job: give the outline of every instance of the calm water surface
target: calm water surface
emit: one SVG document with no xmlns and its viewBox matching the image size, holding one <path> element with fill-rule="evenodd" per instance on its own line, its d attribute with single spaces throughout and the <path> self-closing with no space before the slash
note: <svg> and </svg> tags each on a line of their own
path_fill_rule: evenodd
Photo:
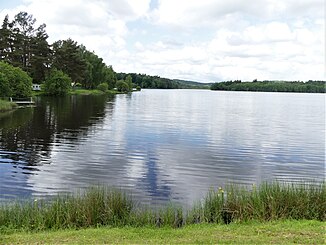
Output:
<svg viewBox="0 0 326 245">
<path fill-rule="evenodd" d="M 325 95 L 321 94 L 226 92 L 191 90 L 144 90 L 130 95 L 118 95 L 114 97 L 96 96 L 75 96 L 57 99 L 45 98 L 38 98 L 37 107 L 21 109 L 5 114 L 0 114 L 0 200 L 52 195 L 61 192 L 69 192 L 95 184 L 105 184 L 118 187 L 132 192 L 136 199 L 148 204 L 160 204 L 171 200 L 189 206 L 204 195 L 210 187 L 223 186 L 228 183 L 238 183 L 248 185 L 267 180 L 302 181 L 325 180 Z"/>
</svg>

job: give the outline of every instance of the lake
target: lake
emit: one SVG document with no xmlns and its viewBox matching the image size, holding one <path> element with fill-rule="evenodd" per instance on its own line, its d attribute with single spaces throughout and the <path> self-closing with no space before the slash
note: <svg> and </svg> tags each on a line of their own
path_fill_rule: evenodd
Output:
<svg viewBox="0 0 326 245">
<path fill-rule="evenodd" d="M 204 196 L 210 187 L 224 186 L 229 183 L 248 185 L 256 184 L 265 181 L 279 180 L 288 182 L 313 181 L 323 181 L 325 177 L 325 94 L 266 93 L 209 91 L 203 90 L 143 90 L 129 95 L 103 96 L 70 96 L 62 98 L 37 97 L 35 108 L 26 108 L 0 115 L 0 199 L 4 201 L 20 198 L 32 198 L 52 195 L 62 192 L 72 192 L 92 185 L 103 184 L 117 187 L 132 193 L 141 203 L 158 205 L 171 201 L 185 205 L 190 205 Z"/>
</svg>

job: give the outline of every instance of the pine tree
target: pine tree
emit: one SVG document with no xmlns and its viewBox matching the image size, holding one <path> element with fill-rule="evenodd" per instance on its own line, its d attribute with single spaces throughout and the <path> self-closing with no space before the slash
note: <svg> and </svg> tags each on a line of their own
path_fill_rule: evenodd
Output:
<svg viewBox="0 0 326 245">
<path fill-rule="evenodd" d="M 71 39 L 65 40 L 59 40 L 53 44 L 53 64 L 52 62 L 53 67 L 57 69 L 62 71 L 70 76 L 73 82 L 80 82 L 84 79 L 86 74 L 87 64 L 85 60 L 83 59 L 80 51 L 79 46 L 76 42 Z"/>
<path fill-rule="evenodd" d="M 45 24 L 44 24 L 37 28 L 35 35 L 31 40 L 31 54 L 32 52 L 31 61 L 31 65 L 30 70 L 31 76 L 33 79 L 34 83 L 40 83 L 44 81 L 46 81 L 45 80 L 47 73 L 48 75 L 51 58 L 51 51 L 50 46 L 47 41 L 48 36 L 45 30 L 46 26 Z"/>
</svg>

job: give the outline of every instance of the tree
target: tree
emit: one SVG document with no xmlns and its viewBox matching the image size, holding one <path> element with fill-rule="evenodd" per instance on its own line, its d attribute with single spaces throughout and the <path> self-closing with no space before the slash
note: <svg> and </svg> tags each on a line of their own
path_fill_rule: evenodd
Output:
<svg viewBox="0 0 326 245">
<path fill-rule="evenodd" d="M 13 67 L 13 66 L 7 63 L 3 62 L 0 61 L 0 80 L 2 85 L 0 87 L 0 96 L 3 97 L 8 97 L 8 96 L 16 98 L 23 98 L 30 97 L 32 94 L 32 78 L 28 76 L 28 74 L 21 69 L 17 67 Z M 9 83 L 9 88 L 8 86 Z"/>
<path fill-rule="evenodd" d="M 6 75 L 0 71 L 0 97 L 9 97 L 11 95 L 11 91 L 10 86 L 8 79 Z"/>
<path fill-rule="evenodd" d="M 31 39 L 31 46 L 32 56 L 30 60 L 31 63 L 30 72 L 32 78 L 35 83 L 42 83 L 45 79 L 49 72 L 50 63 L 51 57 L 51 51 L 50 46 L 47 41 L 48 35 L 45 30 L 46 26 L 44 23 L 37 28 L 35 36 Z"/>
<path fill-rule="evenodd" d="M 84 76 L 84 80 L 81 82 L 83 86 L 83 87 L 88 88 L 90 89 L 95 88 L 101 83 L 107 83 L 109 87 L 109 89 L 113 89 L 115 86 L 116 78 L 115 73 L 112 68 L 111 66 L 107 66 L 103 61 L 103 59 L 99 57 L 95 54 L 92 52 L 88 51 L 85 47 L 81 45 L 80 47 L 81 53 L 82 51 L 82 56 L 85 60 L 87 64 L 86 75 Z"/>
<path fill-rule="evenodd" d="M 68 75 L 61 71 L 56 69 L 53 69 L 46 79 L 44 84 L 43 87 L 45 94 L 53 96 L 59 95 L 64 95 L 68 92 L 71 87 L 71 83 L 72 81 L 70 77 Z"/>
<path fill-rule="evenodd" d="M 299 92 L 322 93 L 326 93 L 326 85 L 325 81 L 321 81 L 316 83 L 310 83 L 309 81 L 305 83 L 298 81 L 289 82 L 281 81 L 267 81 L 269 80 L 261 81 L 257 81 L 256 79 L 252 82 L 238 82 L 241 80 L 229 81 L 225 82 L 215 83 L 211 85 L 211 90 L 218 90 L 241 91 L 254 91 L 277 92 Z"/>
<path fill-rule="evenodd" d="M 105 66 L 104 70 L 104 74 L 105 78 L 104 80 L 108 85 L 109 89 L 113 89 L 116 85 L 117 77 L 116 79 L 116 74 L 113 69 L 111 65 L 109 66 Z"/>
<path fill-rule="evenodd" d="M 117 81 L 116 85 L 117 89 L 119 92 L 125 92 L 123 93 L 128 92 L 129 92 L 129 88 L 128 84 L 124 81 L 122 80 L 118 80 L 120 81 Z"/>
<path fill-rule="evenodd" d="M 95 53 L 88 51 L 83 45 L 79 45 L 71 39 L 55 41 L 52 46 L 47 42 L 48 36 L 46 32 L 46 25 L 42 24 L 36 28 L 36 19 L 31 15 L 26 12 L 19 12 L 11 22 L 8 15 L 4 18 L 0 31 L 0 61 L 4 61 L 16 67 L 19 67 L 28 73 L 32 78 L 35 83 L 42 83 L 47 76 L 51 68 L 55 68 L 62 71 L 68 75 L 74 83 L 81 83 L 85 88 L 92 89 L 96 88 L 101 83 L 107 83 L 110 90 L 113 89 L 117 80 L 116 75 L 112 67 L 105 64 L 102 58 L 98 57 Z"/>
<path fill-rule="evenodd" d="M 13 22 L 9 22 L 9 18 L 8 15 L 4 18 L 2 26 L 0 30 L 0 59 L 5 61 L 17 67 L 21 68 L 31 76 L 35 82 L 39 83 L 43 81 L 48 70 L 50 58 L 50 49 L 47 40 L 48 36 L 45 30 L 46 25 L 42 24 L 37 28 L 34 27 L 36 20 L 32 15 L 30 15 L 26 12 L 21 12 L 15 15 Z"/>
<path fill-rule="evenodd" d="M 71 39 L 65 40 L 59 40 L 53 44 L 53 60 L 52 67 L 62 71 L 68 75 L 72 80 L 74 82 L 82 82 L 85 78 L 86 73 L 87 69 L 87 65 L 86 60 L 82 57 L 82 53 L 80 51 L 80 47 L 76 42 Z"/>
<path fill-rule="evenodd" d="M 102 83 L 98 85 L 97 88 L 99 90 L 103 92 L 106 92 L 108 89 L 108 84 L 106 83 Z"/>
<path fill-rule="evenodd" d="M 129 88 L 129 91 L 132 91 L 133 89 L 132 77 L 129 75 L 126 77 L 125 83 L 126 82 Z"/>
<path fill-rule="evenodd" d="M 31 40 L 34 34 L 34 25 L 37 20 L 30 15 L 26 12 L 20 12 L 14 17 L 14 21 L 12 23 L 12 30 L 14 34 L 14 44 L 15 46 L 13 64 L 19 66 L 25 71 L 29 71 L 30 67 L 30 60 L 32 55 L 31 52 Z"/>
<path fill-rule="evenodd" d="M 0 33 L 0 60 L 7 60 L 8 62 L 8 52 L 9 54 L 12 50 L 11 32 L 10 27 L 9 21 L 9 17 L 10 16 L 6 15 L 3 21 L 2 28 L 1 26 Z"/>
</svg>

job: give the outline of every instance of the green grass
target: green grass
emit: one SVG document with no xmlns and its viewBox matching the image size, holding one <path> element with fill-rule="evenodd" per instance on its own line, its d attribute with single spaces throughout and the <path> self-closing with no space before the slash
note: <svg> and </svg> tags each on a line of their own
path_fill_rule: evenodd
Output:
<svg viewBox="0 0 326 245">
<path fill-rule="evenodd" d="M 94 89 L 95 90 L 81 89 L 74 89 L 72 90 L 67 94 L 72 95 L 96 95 L 113 94 L 119 94 L 121 93 L 115 90 L 109 90 L 105 92 L 104 92 L 100 90 Z"/>
<path fill-rule="evenodd" d="M 326 221 L 326 184 L 324 182 L 319 184 L 297 184 L 265 183 L 251 189 L 238 186 L 229 186 L 224 190 L 220 188 L 216 190 L 211 189 L 204 200 L 194 205 L 192 209 L 185 210 L 179 206 L 171 204 L 159 209 L 153 209 L 139 205 L 133 200 L 132 196 L 121 191 L 105 187 L 92 187 L 83 192 L 72 195 L 62 195 L 50 200 L 43 200 L 23 201 L 0 206 L 0 231 L 35 231 L 65 229 L 77 229 L 102 226 L 121 227 L 129 226 L 134 227 L 167 227 L 178 228 L 194 224 L 206 223 L 223 224 L 256 221 L 263 222 L 281 220 L 313 220 Z"/>
<path fill-rule="evenodd" d="M 16 104 L 12 102 L 1 100 L 0 101 L 0 112 L 4 112 L 12 110 L 16 108 L 17 108 L 17 104 Z"/>
<path fill-rule="evenodd" d="M 253 222 L 240 224 L 234 223 L 228 225 L 206 224 L 189 225 L 179 229 L 175 229 L 166 227 L 161 229 L 150 227 L 135 228 L 131 227 L 116 228 L 108 227 L 92 228 L 77 230 L 70 229 L 44 232 L 21 232 L 3 233 L 0 237 L 0 244 L 325 244 L 325 222 L 315 221 L 301 221 L 288 220 L 284 221 L 264 222 L 263 223 Z"/>
<path fill-rule="evenodd" d="M 299 184 L 284 184 L 275 182 L 273 183 L 264 183 L 257 187 L 253 186 L 251 189 L 238 186 L 227 186 L 225 190 L 210 190 L 206 197 L 203 207 L 199 215 L 200 220 L 204 220 L 210 222 L 231 222 L 236 220 L 241 221 L 255 220 L 266 221 L 284 219 L 305 219 L 326 220 L 326 186 L 325 182 L 320 184 L 312 183 L 308 185 L 303 183 Z"/>
<path fill-rule="evenodd" d="M 72 95 L 101 95 L 105 94 L 105 92 L 95 89 L 94 90 L 82 89 L 76 89 L 69 91 L 69 94 Z"/>
<path fill-rule="evenodd" d="M 43 91 L 32 91 L 32 97 L 41 96 L 45 95 Z"/>
<path fill-rule="evenodd" d="M 109 95 L 117 94 L 121 94 L 123 93 L 116 90 L 108 90 L 105 92 L 102 91 L 97 89 L 83 89 L 79 88 L 81 89 L 73 89 L 68 92 L 68 95 L 98 95 L 111 94 Z M 38 96 L 42 96 L 46 94 L 42 91 L 33 91 L 33 97 Z"/>
</svg>

